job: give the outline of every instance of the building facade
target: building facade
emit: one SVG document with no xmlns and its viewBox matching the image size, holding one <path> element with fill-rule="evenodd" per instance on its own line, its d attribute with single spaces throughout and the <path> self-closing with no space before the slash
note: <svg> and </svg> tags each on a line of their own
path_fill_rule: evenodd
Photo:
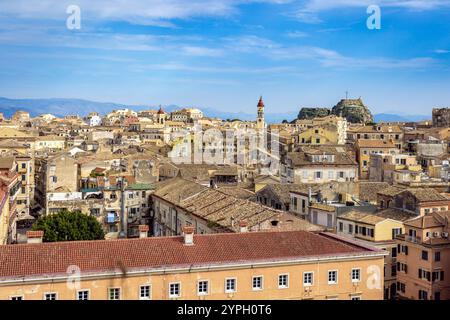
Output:
<svg viewBox="0 0 450 320">
<path fill-rule="evenodd" d="M 166 300 L 170 299 L 209 300 L 253 299 L 324 300 L 381 300 L 383 296 L 383 259 L 385 252 L 372 247 L 357 245 L 348 240 L 327 233 L 315 234 L 301 231 L 283 232 L 251 232 L 235 234 L 193 235 L 193 228 L 186 227 L 182 237 L 128 239 L 113 241 L 34 243 L 17 246 L 0 246 L 0 254 L 9 263 L 0 265 L 0 299 L 51 300 Z M 70 266 L 79 266 L 80 276 L 78 286 L 67 286 L 67 280 L 70 275 Z M 50 266 L 46 260 L 56 252 L 63 257 Z M 43 236 L 29 233 L 29 237 Z M 21 282 L 15 281 L 20 274 Z"/>
</svg>

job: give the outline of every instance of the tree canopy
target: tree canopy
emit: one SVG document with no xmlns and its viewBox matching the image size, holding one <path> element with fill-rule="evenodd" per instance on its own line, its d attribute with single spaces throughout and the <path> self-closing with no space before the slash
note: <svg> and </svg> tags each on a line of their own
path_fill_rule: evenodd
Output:
<svg viewBox="0 0 450 320">
<path fill-rule="evenodd" d="M 100 223 L 93 216 L 89 216 L 77 211 L 69 211 L 65 210 L 58 213 L 41 217 L 33 224 L 32 229 L 33 231 L 44 230 L 44 236 L 43 241 L 46 242 L 67 241 L 88 240 L 97 240 L 104 239 L 105 234 Z"/>
</svg>

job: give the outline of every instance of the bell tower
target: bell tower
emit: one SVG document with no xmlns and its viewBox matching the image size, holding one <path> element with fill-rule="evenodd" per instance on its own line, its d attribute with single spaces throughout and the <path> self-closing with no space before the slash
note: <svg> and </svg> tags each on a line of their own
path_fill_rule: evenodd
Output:
<svg viewBox="0 0 450 320">
<path fill-rule="evenodd" d="M 266 126 L 264 119 L 264 103 L 261 96 L 257 105 L 257 115 L 256 128 L 259 129 L 264 129 Z"/>
<path fill-rule="evenodd" d="M 165 112 L 164 111 L 161 106 L 160 107 L 157 113 L 157 120 L 158 124 L 163 124 L 163 125 L 165 124 L 166 116 Z"/>
</svg>

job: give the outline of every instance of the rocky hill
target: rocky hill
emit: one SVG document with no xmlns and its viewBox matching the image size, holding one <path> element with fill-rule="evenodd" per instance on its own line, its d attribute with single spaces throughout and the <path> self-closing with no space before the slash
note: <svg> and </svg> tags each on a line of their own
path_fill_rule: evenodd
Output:
<svg viewBox="0 0 450 320">
<path fill-rule="evenodd" d="M 330 115 L 331 111 L 330 109 L 326 108 L 302 108 L 299 113 L 297 118 L 300 119 L 311 119 L 319 117 L 324 117 Z"/>
<path fill-rule="evenodd" d="M 331 114 L 344 117 L 351 123 L 370 123 L 374 121 L 373 116 L 368 107 L 365 106 L 360 98 L 358 99 L 343 99 L 336 104 L 332 109 L 324 108 L 302 108 L 299 113 L 297 119 L 310 119 L 318 117 L 323 117 L 327 116 Z"/>
<path fill-rule="evenodd" d="M 360 98 L 358 99 L 343 99 L 336 105 L 332 108 L 331 112 L 332 114 L 341 116 L 346 118 L 348 122 L 355 123 L 370 123 L 374 120 L 373 116 L 368 107 L 365 106 Z"/>
</svg>

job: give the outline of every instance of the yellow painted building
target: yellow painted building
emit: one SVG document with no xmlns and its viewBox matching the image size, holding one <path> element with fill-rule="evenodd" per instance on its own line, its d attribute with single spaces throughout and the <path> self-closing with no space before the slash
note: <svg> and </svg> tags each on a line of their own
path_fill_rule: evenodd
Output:
<svg viewBox="0 0 450 320">
<path fill-rule="evenodd" d="M 364 246 L 334 235 L 325 233 L 315 234 L 303 231 L 277 232 L 252 232 L 203 235 L 193 235 L 194 227 L 184 227 L 184 237 L 158 237 L 146 238 L 141 229 L 141 238 L 135 239 L 50 243 L 35 243 L 11 246 L 0 246 L 0 255 L 6 259 L 6 263 L 0 265 L 0 299 L 23 299 L 27 300 L 58 299 L 70 300 L 85 299 L 99 300 L 178 299 L 198 300 L 211 299 L 304 299 L 379 300 L 383 298 L 383 264 L 385 252 L 369 246 Z M 33 232 L 28 234 L 30 242 L 35 242 L 43 235 Z M 49 257 L 57 254 L 58 258 L 49 263 Z"/>
<path fill-rule="evenodd" d="M 360 139 L 356 141 L 356 155 L 357 161 L 359 165 L 359 173 L 360 179 L 369 179 L 370 158 L 372 154 L 397 154 L 398 150 L 395 145 L 392 141 L 375 140 L 367 139 Z"/>
<path fill-rule="evenodd" d="M 335 127 L 329 126 L 325 126 L 321 127 L 315 127 L 309 128 L 302 132 L 298 136 L 298 143 L 303 144 L 323 145 L 324 144 L 339 144 L 339 140 L 338 133 Z"/>
<path fill-rule="evenodd" d="M 400 234 L 404 233 L 405 228 L 403 223 L 409 216 L 396 210 L 388 209 L 375 214 L 372 214 L 354 211 L 352 211 L 337 217 L 337 234 L 355 239 L 360 242 L 372 245 L 389 253 L 385 256 L 384 271 L 384 299 L 394 299 L 397 293 L 396 280 L 397 270 L 396 266 L 397 248 L 395 237 Z"/>
</svg>

